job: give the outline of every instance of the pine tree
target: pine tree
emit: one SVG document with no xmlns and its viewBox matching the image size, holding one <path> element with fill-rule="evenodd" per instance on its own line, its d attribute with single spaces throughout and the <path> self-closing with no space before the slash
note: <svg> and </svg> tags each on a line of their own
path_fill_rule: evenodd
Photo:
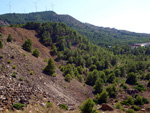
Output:
<svg viewBox="0 0 150 113">
<path fill-rule="evenodd" d="M 102 80 L 100 82 L 99 78 L 95 83 L 94 87 L 93 87 L 95 91 L 95 93 L 101 93 L 103 91 L 104 87 L 103 88 L 103 83 L 101 82 Z"/>
<path fill-rule="evenodd" d="M 25 50 L 29 52 L 33 51 L 32 50 L 32 41 L 29 39 L 27 39 L 22 46 L 24 50 Z"/>
<path fill-rule="evenodd" d="M 44 70 L 44 73 L 49 74 L 47 75 L 55 76 L 55 73 L 56 69 L 54 60 L 51 58 L 50 58 L 48 62 L 48 65 L 44 68 L 43 72 Z"/>
<path fill-rule="evenodd" d="M 97 97 L 99 104 L 103 103 L 107 103 L 109 97 L 107 92 L 108 91 L 104 90 L 101 92 L 103 93 L 97 94 Z"/>
<path fill-rule="evenodd" d="M 97 111 L 93 109 L 93 108 L 95 104 L 91 98 L 90 98 L 85 101 L 84 102 L 82 106 L 80 108 L 81 112 L 84 113 L 99 113 Z"/>
<path fill-rule="evenodd" d="M 13 39 L 11 34 L 9 34 L 7 40 L 7 42 L 12 42 Z"/>
</svg>

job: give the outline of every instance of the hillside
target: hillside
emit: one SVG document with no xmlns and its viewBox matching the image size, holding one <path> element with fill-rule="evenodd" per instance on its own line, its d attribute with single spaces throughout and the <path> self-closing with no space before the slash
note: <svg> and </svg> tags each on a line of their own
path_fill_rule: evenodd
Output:
<svg viewBox="0 0 150 113">
<path fill-rule="evenodd" d="M 1 62 L 0 67 L 1 71 L 0 72 L 1 77 L 0 78 L 1 94 L 0 94 L 2 99 L 3 97 L 3 102 L 0 106 L 1 106 L 1 110 L 4 110 L 2 109 L 6 104 L 8 99 L 14 90 L 14 93 L 12 101 L 11 99 L 10 106 L 15 103 L 23 101 L 23 104 L 31 104 L 30 101 L 32 95 L 37 98 L 40 98 L 39 95 L 42 95 L 42 99 L 37 101 L 43 102 L 44 101 L 53 101 L 57 104 L 66 104 L 69 108 L 70 109 L 74 109 L 76 105 L 80 104 L 80 103 L 88 97 L 92 97 L 93 96 L 91 88 L 88 86 L 84 86 L 76 80 L 72 80 L 71 83 L 65 82 L 63 76 L 57 66 L 56 68 L 57 77 L 50 77 L 46 75 L 42 72 L 42 70 L 45 66 L 47 63 L 43 61 L 47 58 L 51 57 L 49 53 L 50 49 L 44 46 L 40 43 L 38 38 L 36 37 L 37 33 L 33 30 L 28 30 L 20 28 L 3 27 L 1 28 L 0 29 L 0 33 L 3 34 L 4 40 L 4 45 L 3 49 L 0 49 L 0 53 L 1 57 L 0 62 Z M 23 41 L 30 37 L 33 42 L 33 46 L 34 48 L 38 48 L 40 52 L 41 53 L 39 58 L 37 58 L 33 56 L 29 53 L 21 49 L 21 45 L 25 42 Z M 13 38 L 13 43 L 9 43 L 5 41 L 8 36 L 8 34 L 11 34 Z M 16 78 L 11 76 L 14 72 L 16 74 Z M 11 68 L 15 65 L 16 69 Z M 33 71 L 33 75 L 30 74 L 31 71 Z M 7 60 L 11 60 L 10 64 Z M 56 67 L 58 64 L 56 61 Z M 86 96 L 85 92 L 88 92 Z M 36 100 L 34 100 L 35 102 L 36 104 Z"/>
<path fill-rule="evenodd" d="M 136 33 L 122 30 L 118 30 L 113 28 L 109 28 L 99 27 L 89 24 L 85 23 L 83 23 L 72 17 L 68 15 L 59 15 L 54 12 L 50 11 L 46 11 L 44 12 L 40 12 L 25 14 L 18 14 L 14 13 L 12 14 L 8 14 L 0 15 L 0 21 L 1 19 L 0 25 L 8 25 L 8 23 L 11 24 L 24 24 L 29 21 L 40 22 L 49 22 L 47 21 L 56 22 L 62 22 L 69 26 L 70 27 L 76 30 L 84 36 L 85 36 L 92 42 L 99 45 L 108 47 L 108 46 L 112 45 L 111 46 L 118 44 L 122 45 L 123 44 L 132 45 L 130 44 L 144 42 L 149 42 L 150 38 L 150 35 L 148 34 Z"/>
<path fill-rule="evenodd" d="M 90 109 L 92 113 L 100 113 L 106 110 L 111 113 L 113 112 L 117 113 L 130 111 L 139 113 L 144 112 L 149 112 L 150 100 L 149 91 L 150 93 L 150 47 L 141 47 L 133 49 L 126 46 L 115 46 L 116 48 L 112 47 L 108 52 L 108 48 L 103 48 L 90 42 L 87 38 L 83 36 L 75 30 L 62 23 L 46 22 L 47 23 L 29 22 L 23 25 L 18 25 L 15 27 L 0 27 L 0 56 L 1 68 L 0 74 L 2 75 L 0 80 L 1 92 L 1 111 L 3 111 L 8 102 L 8 108 L 14 112 L 20 104 L 26 106 L 21 109 L 27 110 L 30 106 L 37 111 L 47 109 L 42 112 L 52 112 L 57 113 L 61 112 L 68 113 L 66 112 L 77 113 L 82 111 Z M 37 56 L 34 56 L 35 50 L 40 52 Z M 37 105 L 40 107 L 33 107 Z M 90 104 L 91 108 L 88 107 Z"/>
</svg>

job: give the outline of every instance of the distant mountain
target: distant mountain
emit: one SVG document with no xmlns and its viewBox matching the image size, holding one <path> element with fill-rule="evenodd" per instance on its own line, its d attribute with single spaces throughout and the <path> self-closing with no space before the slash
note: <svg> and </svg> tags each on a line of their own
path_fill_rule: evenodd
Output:
<svg viewBox="0 0 150 113">
<path fill-rule="evenodd" d="M 149 42 L 150 40 L 150 34 L 138 33 L 131 32 L 123 30 L 119 30 L 112 28 L 108 28 L 95 26 L 87 23 L 83 23 L 72 17 L 68 15 L 59 15 L 52 11 L 47 11 L 43 12 L 38 12 L 26 14 L 16 14 L 16 13 L 0 15 L 0 25 L 17 24 L 24 24 L 28 22 L 29 21 L 41 22 L 41 23 L 50 21 L 53 22 L 61 22 L 66 24 L 70 27 L 76 30 L 83 35 L 87 37 L 90 41 L 94 43 L 102 46 L 106 46 L 120 44 L 130 44 L 142 42 Z"/>
</svg>

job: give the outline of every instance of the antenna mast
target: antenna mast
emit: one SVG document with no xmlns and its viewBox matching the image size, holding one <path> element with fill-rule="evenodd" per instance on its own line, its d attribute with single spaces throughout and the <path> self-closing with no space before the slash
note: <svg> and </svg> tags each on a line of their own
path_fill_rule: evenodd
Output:
<svg viewBox="0 0 150 113">
<path fill-rule="evenodd" d="M 36 4 L 35 5 L 36 13 L 37 11 L 37 1 L 32 3 Z"/>
<path fill-rule="evenodd" d="M 11 0 L 9 3 L 9 11 L 11 14 Z"/>
<path fill-rule="evenodd" d="M 53 12 L 54 6 L 53 1 L 51 4 L 52 10 Z"/>
</svg>

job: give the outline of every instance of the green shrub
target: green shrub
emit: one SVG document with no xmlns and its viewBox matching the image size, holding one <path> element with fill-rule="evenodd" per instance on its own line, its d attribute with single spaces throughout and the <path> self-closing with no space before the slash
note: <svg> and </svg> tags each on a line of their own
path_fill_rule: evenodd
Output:
<svg viewBox="0 0 150 113">
<path fill-rule="evenodd" d="M 130 107 L 136 111 L 139 111 L 140 109 L 141 108 L 135 105 L 133 105 Z"/>
<path fill-rule="evenodd" d="M 120 103 L 121 102 L 117 102 L 116 107 L 116 109 L 121 109 L 122 107 Z"/>
<path fill-rule="evenodd" d="M 130 96 L 126 99 L 128 100 L 123 100 L 121 103 L 121 104 L 126 105 L 132 105 L 134 102 L 133 98 L 131 97 L 133 96 Z"/>
<path fill-rule="evenodd" d="M 26 53 L 23 53 L 24 58 L 26 55 Z"/>
<path fill-rule="evenodd" d="M 127 99 L 127 104 L 128 102 L 131 106 L 134 102 L 134 101 L 132 97 L 133 96 L 129 96 Z"/>
<path fill-rule="evenodd" d="M 48 109 L 51 105 L 52 107 L 52 103 L 50 102 L 46 102 L 47 107 Z"/>
<path fill-rule="evenodd" d="M 124 84 L 126 83 L 121 83 L 120 87 L 123 87 L 123 89 L 128 89 L 130 88 L 126 85 Z"/>
<path fill-rule="evenodd" d="M 10 64 L 11 62 L 10 58 L 8 61 L 7 59 L 7 63 Z"/>
<path fill-rule="evenodd" d="M 121 104 L 126 105 L 131 105 L 126 101 L 128 100 L 123 100 L 121 103 Z"/>
<path fill-rule="evenodd" d="M 72 78 L 70 74 L 68 74 L 65 76 L 65 80 L 68 82 L 70 82 Z"/>
<path fill-rule="evenodd" d="M 98 98 L 99 104 L 103 103 L 107 103 L 108 101 L 109 95 L 108 97 L 108 92 L 105 90 L 103 90 L 102 93 L 96 95 L 97 100 Z"/>
<path fill-rule="evenodd" d="M 112 86 L 108 86 L 106 89 L 106 90 L 111 98 L 115 98 L 117 95 L 117 90 L 115 85 L 110 85 Z"/>
<path fill-rule="evenodd" d="M 143 100 L 144 104 L 149 104 L 149 100 L 148 99 L 143 97 Z"/>
<path fill-rule="evenodd" d="M 25 105 L 21 103 L 15 103 L 17 104 L 13 104 L 12 107 L 13 107 L 18 110 L 19 110 L 24 107 L 25 107 Z"/>
<path fill-rule="evenodd" d="M 16 74 L 14 72 L 11 76 L 14 78 L 16 78 Z"/>
<path fill-rule="evenodd" d="M 48 62 L 50 60 L 48 59 L 44 59 L 44 62 Z"/>
<path fill-rule="evenodd" d="M 23 78 L 19 78 L 19 81 L 23 81 Z"/>
<path fill-rule="evenodd" d="M 83 76 L 79 74 L 77 76 L 77 80 L 80 82 L 84 81 L 83 80 Z"/>
<path fill-rule="evenodd" d="M 129 109 L 125 112 L 128 113 L 134 113 L 136 112 L 132 109 Z"/>
<path fill-rule="evenodd" d="M 138 84 L 138 86 L 134 87 L 136 89 L 140 91 L 145 91 L 147 89 L 145 88 L 144 87 L 142 84 Z"/>
<path fill-rule="evenodd" d="M 12 69 L 16 69 L 16 65 L 13 65 Z"/>
<path fill-rule="evenodd" d="M 88 98 L 87 100 L 83 102 L 82 106 L 80 108 L 81 112 L 84 113 L 97 113 L 97 111 L 93 109 L 93 108 L 95 104 L 91 98 Z"/>
<path fill-rule="evenodd" d="M 30 75 L 33 75 L 35 73 L 32 71 L 30 71 Z"/>
<path fill-rule="evenodd" d="M 68 107 L 64 104 L 60 104 L 59 107 L 63 109 L 68 110 Z"/>
<path fill-rule="evenodd" d="M 1 39 L 0 42 L 0 49 L 3 48 L 3 43 Z"/>
<path fill-rule="evenodd" d="M 0 39 L 3 39 L 3 36 L 0 32 Z"/>
<path fill-rule="evenodd" d="M 32 55 L 38 58 L 40 54 L 39 50 L 36 48 L 33 52 L 33 54 Z"/>
<path fill-rule="evenodd" d="M 104 87 L 103 82 L 102 84 L 101 80 L 97 79 L 94 86 L 93 87 L 93 88 L 96 94 L 97 93 L 101 93 L 103 91 Z"/>
<path fill-rule="evenodd" d="M 133 85 L 137 83 L 137 77 L 135 73 L 133 72 L 132 72 L 128 74 L 127 78 L 126 83 Z"/>
<path fill-rule="evenodd" d="M 140 95 L 137 95 L 135 99 L 134 104 L 139 105 L 143 105 L 144 104 L 143 99 Z"/>
<path fill-rule="evenodd" d="M 12 42 L 13 39 L 11 34 L 9 34 L 7 40 L 7 42 Z"/>
</svg>

